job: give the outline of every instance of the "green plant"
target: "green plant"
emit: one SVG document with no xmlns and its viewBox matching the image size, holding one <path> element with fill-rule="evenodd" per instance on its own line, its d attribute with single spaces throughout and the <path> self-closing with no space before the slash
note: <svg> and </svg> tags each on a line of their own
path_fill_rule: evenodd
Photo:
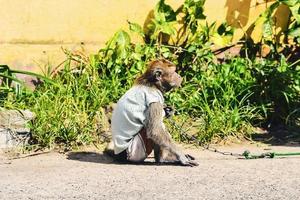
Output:
<svg viewBox="0 0 300 200">
<path fill-rule="evenodd" d="M 8 98 L 9 93 L 15 92 L 16 95 L 20 95 L 21 91 L 19 88 L 20 88 L 20 84 L 23 83 L 15 77 L 10 69 L 7 65 L 0 65 L 0 84 L 1 82 L 0 89 L 0 105 L 2 105 L 4 100 Z M 12 83 L 14 80 L 16 83 L 15 89 L 13 88 Z"/>
<path fill-rule="evenodd" d="M 185 82 L 183 87 L 175 93 L 171 93 L 168 100 L 173 103 L 180 113 L 188 113 L 193 117 L 201 118 L 203 123 L 199 126 L 198 137 L 201 142 L 208 142 L 215 138 L 225 138 L 229 136 L 248 134 L 250 133 L 251 122 L 259 118 L 258 107 L 250 104 L 250 98 L 254 93 L 250 90 L 255 84 L 255 80 L 251 73 L 251 62 L 246 59 L 240 58 L 236 58 L 227 61 L 222 64 L 216 64 L 212 62 L 202 68 L 199 68 L 198 72 L 194 74 L 193 78 Z"/>
<path fill-rule="evenodd" d="M 186 0 L 178 10 L 174 11 L 164 0 L 160 0 L 154 9 L 154 16 L 145 33 L 139 24 L 128 22 L 130 31 L 142 38 L 144 43 L 132 43 L 130 34 L 122 30 L 118 31 L 114 35 L 98 53 L 88 56 L 73 53 L 65 50 L 67 59 L 62 70 L 53 74 L 52 79 L 43 83 L 33 93 L 23 96 L 16 96 L 15 106 L 32 109 L 38 116 L 32 125 L 34 138 L 41 146 L 52 146 L 58 144 L 62 144 L 68 147 L 99 141 L 99 137 L 102 133 L 105 115 L 103 109 L 112 102 L 116 102 L 132 85 L 138 74 L 142 72 L 149 61 L 161 57 L 167 58 L 178 65 L 178 72 L 184 79 L 183 85 L 180 89 L 166 95 L 166 103 L 174 106 L 180 115 L 175 116 L 176 121 L 193 125 L 190 133 L 200 142 L 208 142 L 225 139 L 229 137 L 244 137 L 251 133 L 251 127 L 267 123 L 276 118 L 274 114 L 278 115 L 280 120 L 296 125 L 299 121 L 299 100 L 300 92 L 299 60 L 291 64 L 283 55 L 279 57 L 271 56 L 265 59 L 248 56 L 232 58 L 225 58 L 222 63 L 218 62 L 211 48 L 212 45 L 225 45 L 230 44 L 234 30 L 224 22 L 218 26 L 214 23 L 210 24 L 206 23 L 203 11 L 204 0 Z M 173 131 L 174 137 L 180 140 L 186 140 L 179 130 Z M 264 16 L 266 19 L 271 16 L 277 4 L 273 4 Z M 170 124 L 170 129 L 175 130 L 174 126 Z M 277 1 L 281 3 L 288 3 L 288 1 Z M 9 100 L 5 105 L 12 105 Z"/>
<path fill-rule="evenodd" d="M 263 110 L 269 123 L 279 124 L 284 123 L 289 114 L 299 107 L 300 87 L 299 83 L 300 77 L 300 72 L 299 65 L 295 65 L 298 63 L 288 64 L 285 57 L 281 55 L 280 61 L 272 61 L 268 59 L 255 60 L 252 75 L 255 79 L 255 87 L 251 88 L 254 94 L 252 100 L 255 104 L 263 106 Z"/>
<path fill-rule="evenodd" d="M 10 96 L 16 96 L 17 98 L 27 94 L 31 92 L 28 90 L 24 82 L 21 80 L 17 78 L 16 74 L 19 74 L 28 75 L 53 84 L 51 80 L 44 76 L 31 72 L 19 70 L 14 70 L 10 68 L 6 65 L 0 65 L 0 106 L 3 106 L 5 101 L 9 98 L 15 98 Z"/>
<path fill-rule="evenodd" d="M 63 144 L 67 147 L 83 144 L 88 144 L 98 140 L 101 130 L 98 130 L 102 122 L 101 121 L 103 113 L 101 109 L 108 101 L 107 96 L 108 91 L 102 88 L 102 81 L 98 75 L 97 69 L 85 63 L 77 63 L 77 68 L 71 68 L 71 59 L 77 57 L 69 54 L 67 60 L 63 69 L 51 79 L 55 84 L 45 82 L 37 87 L 33 93 L 24 97 L 21 101 L 25 107 L 30 107 L 31 110 L 36 113 L 36 118 L 32 125 L 33 136 L 39 145 L 51 147 L 56 144 Z"/>
<path fill-rule="evenodd" d="M 168 36 L 175 34 L 176 30 L 173 25 L 176 23 L 176 14 L 173 9 L 169 5 L 165 4 L 165 0 L 160 0 L 157 4 L 154 9 L 154 17 L 151 22 L 148 26 L 149 30 L 148 35 L 150 35 L 150 38 L 151 42 L 155 42 L 159 44 L 162 44 L 164 34 Z"/>
<path fill-rule="evenodd" d="M 280 54 L 283 53 L 288 57 L 292 56 L 293 52 L 299 50 L 300 34 L 300 2 L 297 0 L 277 0 L 269 6 L 256 20 L 253 25 L 253 31 L 260 33 L 256 42 L 258 53 L 262 56 L 267 56 L 272 59 L 280 58 Z M 288 20 L 287 29 L 282 31 L 276 30 L 276 26 L 277 20 L 274 15 L 280 6 L 289 8 L 290 13 L 288 17 L 287 15 Z M 263 52 L 265 48 L 268 51 Z M 283 38 L 280 37 L 283 36 Z"/>
</svg>

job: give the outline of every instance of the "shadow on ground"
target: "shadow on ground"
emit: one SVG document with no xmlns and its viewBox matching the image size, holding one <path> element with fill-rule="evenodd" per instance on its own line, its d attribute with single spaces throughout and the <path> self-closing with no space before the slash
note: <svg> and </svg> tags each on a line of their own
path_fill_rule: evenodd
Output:
<svg viewBox="0 0 300 200">
<path fill-rule="evenodd" d="M 128 165 L 148 165 L 153 166 L 174 165 L 179 165 L 181 164 L 175 163 L 168 163 L 158 164 L 153 161 L 150 161 L 154 158 L 150 157 L 147 158 L 151 158 L 150 159 L 140 163 L 120 162 L 115 160 L 109 156 L 103 153 L 88 152 L 83 151 L 79 152 L 71 152 L 67 154 L 67 159 L 70 160 L 74 160 L 84 162 L 98 163 L 105 164 L 112 164 L 121 165 L 119 164 Z"/>
<path fill-rule="evenodd" d="M 115 164 L 114 160 L 110 157 L 107 155 L 101 153 L 89 152 L 82 151 L 80 152 L 71 152 L 67 154 L 67 159 L 70 160 L 74 160 L 84 162 L 100 163 L 107 164 Z"/>
<path fill-rule="evenodd" d="M 300 146 L 300 126 L 294 127 L 275 126 L 277 127 L 271 128 L 269 129 L 264 131 L 251 134 L 251 139 L 255 141 L 276 146 L 280 145 L 281 146 Z"/>
</svg>

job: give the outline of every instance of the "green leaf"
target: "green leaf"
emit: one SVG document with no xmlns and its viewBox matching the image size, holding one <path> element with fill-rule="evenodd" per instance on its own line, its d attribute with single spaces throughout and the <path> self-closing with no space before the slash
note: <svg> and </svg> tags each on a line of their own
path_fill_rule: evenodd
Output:
<svg viewBox="0 0 300 200">
<path fill-rule="evenodd" d="M 294 37 L 300 37 L 300 27 L 296 27 L 298 28 L 294 28 L 288 31 L 288 35 Z"/>
<path fill-rule="evenodd" d="M 271 39 L 271 38 L 273 34 L 273 22 L 270 20 L 266 21 L 263 23 L 263 35 L 264 39 Z"/>
<path fill-rule="evenodd" d="M 228 23 L 223 23 L 218 27 L 217 31 L 219 35 L 224 35 L 233 36 L 234 31 L 232 27 L 228 25 L 226 24 Z"/>
<path fill-rule="evenodd" d="M 12 76 L 7 75 L 3 74 L 0 74 L 0 77 L 6 78 L 19 83 L 22 84 L 24 84 L 24 82 Z"/>
<path fill-rule="evenodd" d="M 46 77 L 42 75 L 32 72 L 28 71 L 18 70 L 11 69 L 6 65 L 0 65 L 0 77 L 4 77 L 10 79 L 19 83 L 23 84 L 23 81 L 20 80 L 14 77 L 13 74 L 22 74 L 26 75 L 33 76 L 47 82 L 55 85 L 54 81 L 49 78 Z"/>
<path fill-rule="evenodd" d="M 116 39 L 116 43 L 117 43 L 121 46 L 126 46 L 126 45 L 130 44 L 131 40 L 130 41 L 130 37 L 128 33 L 122 30 L 118 32 L 117 31 Z"/>
<path fill-rule="evenodd" d="M 142 37 L 146 36 L 145 35 L 142 28 L 139 24 L 130 22 L 131 21 L 126 21 L 128 22 L 130 31 L 134 32 L 138 34 Z"/>
<path fill-rule="evenodd" d="M 230 43 L 232 39 L 232 37 L 230 36 L 222 36 L 218 34 L 214 34 L 212 38 L 212 41 L 217 45 L 221 47 L 225 46 L 229 44 L 230 44 Z"/>
<path fill-rule="evenodd" d="M 256 20 L 254 24 L 255 24 L 255 29 L 262 29 L 262 37 L 264 37 L 264 39 L 268 39 L 268 41 L 273 34 L 273 30 L 272 28 L 273 24 L 273 21 L 272 16 L 275 10 L 280 4 L 279 2 L 275 2 L 262 13 Z"/>
<path fill-rule="evenodd" d="M 121 30 L 117 32 L 116 32 L 109 42 L 108 43 L 108 49 L 112 49 L 116 47 L 117 45 L 120 46 L 125 46 L 129 44 L 130 44 L 131 40 L 130 41 L 130 37 L 128 33 L 122 30 Z"/>
<path fill-rule="evenodd" d="M 299 0 L 277 0 L 280 2 L 285 4 L 290 7 L 295 6 L 295 5 L 300 3 Z"/>
<path fill-rule="evenodd" d="M 171 35 L 175 33 L 176 31 L 174 27 L 169 24 L 167 24 L 161 27 L 161 32 L 165 33 L 166 34 Z"/>
<path fill-rule="evenodd" d="M 293 16 L 293 18 L 294 16 L 298 24 L 300 24 L 300 3 L 299 3 L 294 6 L 290 7 L 291 12 Z"/>
<path fill-rule="evenodd" d="M 222 23 L 218 28 L 216 33 L 214 33 L 212 38 L 213 42 L 219 46 L 225 46 L 231 43 L 233 36 L 233 32 L 234 32 L 233 28 L 229 26 L 225 23 Z"/>
<path fill-rule="evenodd" d="M 162 17 L 166 22 L 176 21 L 176 14 L 172 7 L 166 4 L 165 5 L 165 0 L 160 0 L 156 6 L 154 10 L 154 15 L 158 20 L 162 20 Z"/>
<path fill-rule="evenodd" d="M 32 72 L 20 70 L 11 70 L 10 69 L 11 73 L 15 73 L 28 75 L 33 76 L 47 82 L 52 84 L 57 85 L 54 81 L 42 75 Z"/>
<path fill-rule="evenodd" d="M 195 46 L 191 46 L 187 49 L 189 53 L 191 53 L 195 51 L 196 49 L 196 47 Z"/>
<path fill-rule="evenodd" d="M 207 17 L 204 15 L 204 11 L 203 7 L 205 2 L 205 0 L 186 0 L 183 5 L 183 11 L 188 14 L 191 18 L 198 19 L 204 19 Z"/>
<path fill-rule="evenodd" d="M 122 30 L 116 32 L 112 39 L 108 42 L 107 49 L 115 50 L 116 54 L 117 58 L 123 59 L 124 58 L 127 56 L 127 50 L 126 48 L 130 45 L 131 41 L 130 37 L 128 33 Z M 112 55 L 108 55 L 106 56 L 110 56 Z"/>
</svg>

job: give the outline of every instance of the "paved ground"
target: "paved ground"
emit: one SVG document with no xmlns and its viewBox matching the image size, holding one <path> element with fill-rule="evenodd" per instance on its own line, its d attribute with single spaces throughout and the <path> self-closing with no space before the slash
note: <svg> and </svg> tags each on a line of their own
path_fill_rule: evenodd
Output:
<svg viewBox="0 0 300 200">
<path fill-rule="evenodd" d="M 143 165 L 123 165 L 114 163 L 101 153 L 89 152 L 76 152 L 65 154 L 51 153 L 9 161 L 5 157 L 0 157 L 0 199 L 120 199 L 238 199 L 252 199 L 256 200 L 279 199 L 295 200 L 300 198 L 300 157 L 276 159 L 243 160 L 193 148 L 184 150 L 196 157 L 200 165 L 194 168 L 177 166 L 158 166 L 152 163 L 151 159 Z M 223 149 L 235 152 L 241 152 L 246 148 L 254 152 L 266 151 L 266 147 L 251 146 L 221 147 Z M 267 151 L 300 151 L 299 144 L 298 147 L 268 147 Z"/>
</svg>

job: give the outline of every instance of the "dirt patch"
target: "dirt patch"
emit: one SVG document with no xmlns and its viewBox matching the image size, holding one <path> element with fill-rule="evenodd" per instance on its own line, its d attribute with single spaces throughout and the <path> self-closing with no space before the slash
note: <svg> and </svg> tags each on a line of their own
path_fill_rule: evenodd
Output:
<svg viewBox="0 0 300 200">
<path fill-rule="evenodd" d="M 5 160 L 5 156 L 0 157 L 0 199 L 248 199 L 299 199 L 300 193 L 299 187 L 300 183 L 300 157 L 269 159 L 245 160 L 230 156 L 226 156 L 190 147 L 184 151 L 195 156 L 200 165 L 192 168 L 188 167 L 164 165 L 156 165 L 151 158 L 141 165 L 121 164 L 116 163 L 111 159 L 100 152 L 89 149 L 88 151 L 72 152 L 67 154 L 51 153 L 14 160 Z M 228 147 L 220 147 L 221 150 L 240 153 L 247 149 L 254 153 L 269 151 L 278 151 L 283 152 L 300 151 L 300 146 L 276 146 L 239 145 Z"/>
</svg>

